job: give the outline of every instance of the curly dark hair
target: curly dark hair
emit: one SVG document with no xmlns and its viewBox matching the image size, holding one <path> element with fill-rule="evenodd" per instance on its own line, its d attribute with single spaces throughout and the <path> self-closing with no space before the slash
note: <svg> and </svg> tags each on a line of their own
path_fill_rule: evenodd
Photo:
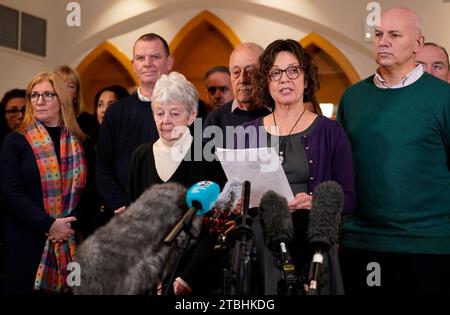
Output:
<svg viewBox="0 0 450 315">
<path fill-rule="evenodd" d="M 313 58 L 309 54 L 297 41 L 290 39 L 282 40 L 280 39 L 273 42 L 268 46 L 260 57 L 259 62 L 259 68 L 253 78 L 255 98 L 259 103 L 269 107 L 274 108 L 275 104 L 273 99 L 270 94 L 269 89 L 269 84 L 268 71 L 272 68 L 278 53 L 285 51 L 293 54 L 298 60 L 304 72 L 305 88 L 303 96 L 303 102 L 310 102 L 314 104 L 318 104 L 315 94 L 319 88 L 318 73 L 318 68 L 315 63 Z"/>
</svg>

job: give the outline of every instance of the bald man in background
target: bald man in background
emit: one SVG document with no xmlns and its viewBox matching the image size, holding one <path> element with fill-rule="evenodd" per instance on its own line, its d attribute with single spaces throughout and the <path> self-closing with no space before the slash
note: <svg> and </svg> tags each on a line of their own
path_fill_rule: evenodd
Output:
<svg viewBox="0 0 450 315">
<path fill-rule="evenodd" d="M 445 48 L 434 43 L 428 42 L 416 53 L 416 61 L 421 64 L 426 72 L 435 76 L 447 82 L 450 82 L 450 69 L 449 56 Z"/>
<path fill-rule="evenodd" d="M 227 145 L 227 135 L 226 131 L 227 127 L 234 127 L 239 126 L 246 122 L 262 117 L 270 113 L 268 109 L 255 101 L 253 94 L 252 77 L 255 71 L 259 66 L 259 58 L 265 50 L 260 45 L 248 42 L 240 44 L 234 49 L 230 57 L 230 62 L 231 84 L 233 91 L 234 99 L 216 109 L 208 114 L 204 124 L 204 130 L 211 126 L 218 126 L 224 137 L 218 137 L 216 133 L 214 138 L 212 137 L 216 147 L 222 147 L 234 148 L 233 142 L 234 138 L 232 134 L 228 137 L 229 145 Z M 203 140 L 208 141 L 208 138 Z"/>
<path fill-rule="evenodd" d="M 354 213 L 345 216 L 343 220 L 340 254 L 345 293 L 357 295 L 441 294 L 450 293 L 450 131 L 450 85 L 424 71 L 421 65 L 416 64 L 415 55 L 422 49 L 424 41 L 419 17 L 409 8 L 395 8 L 382 13 L 380 25 L 375 27 L 374 48 L 376 61 L 379 67 L 375 74 L 347 89 L 341 99 L 337 117 L 346 131 L 352 146 L 354 160 L 357 203 Z"/>
</svg>

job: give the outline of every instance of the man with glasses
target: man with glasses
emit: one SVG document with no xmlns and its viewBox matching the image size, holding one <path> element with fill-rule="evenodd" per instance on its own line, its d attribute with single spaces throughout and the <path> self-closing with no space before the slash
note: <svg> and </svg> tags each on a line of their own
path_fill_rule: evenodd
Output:
<svg viewBox="0 0 450 315">
<path fill-rule="evenodd" d="M 18 128 L 21 124 L 24 116 L 25 111 L 26 99 L 26 91 L 22 89 L 13 89 L 5 93 L 5 94 L 0 102 L 0 109 L 3 115 L 1 122 L 0 146 L 7 133 Z"/>
<path fill-rule="evenodd" d="M 242 43 L 235 48 L 230 57 L 231 84 L 234 96 L 234 99 L 225 104 L 208 114 L 204 124 L 204 133 L 206 138 L 211 135 L 215 147 L 235 147 L 232 143 L 234 139 L 227 139 L 227 133 L 234 137 L 233 128 L 244 123 L 269 114 L 270 112 L 267 108 L 255 102 L 253 95 L 252 76 L 258 66 L 258 60 L 264 51 L 262 47 L 254 43 Z M 220 130 L 222 137 L 218 135 Z M 211 128 L 211 126 L 216 126 L 217 128 Z"/>
<path fill-rule="evenodd" d="M 205 82 L 208 98 L 209 109 L 212 111 L 220 106 L 229 102 L 234 98 L 231 83 L 230 72 L 228 67 L 222 66 L 218 66 L 208 69 L 205 75 Z"/>
</svg>

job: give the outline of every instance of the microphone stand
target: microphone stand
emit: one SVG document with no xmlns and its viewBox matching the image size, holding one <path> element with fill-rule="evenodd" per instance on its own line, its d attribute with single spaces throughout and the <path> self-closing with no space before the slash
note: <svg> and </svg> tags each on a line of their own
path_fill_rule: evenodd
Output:
<svg viewBox="0 0 450 315">
<path fill-rule="evenodd" d="M 299 277 L 297 276 L 293 262 L 289 258 L 289 256 L 286 250 L 281 250 L 281 257 L 278 261 L 277 267 L 281 272 L 281 278 L 278 282 L 278 288 L 277 286 L 278 295 L 298 295 L 299 289 Z M 286 246 L 283 242 L 282 246 Z"/>
<path fill-rule="evenodd" d="M 308 279 L 308 283 L 307 288 L 306 295 L 320 295 L 319 286 L 319 282 L 323 271 L 326 258 L 326 254 L 330 248 L 329 244 L 317 242 L 316 247 L 317 247 L 313 254 L 313 258 L 310 267 Z"/>
<path fill-rule="evenodd" d="M 174 295 L 173 289 L 173 285 L 172 285 L 175 279 L 177 270 L 180 263 L 181 259 L 184 255 L 186 252 L 192 237 L 191 233 L 185 233 L 187 234 L 180 249 L 181 249 L 177 256 L 174 266 L 170 274 L 168 279 L 164 284 L 163 286 L 164 290 L 162 294 L 165 295 Z"/>
<path fill-rule="evenodd" d="M 251 228 L 252 219 L 246 214 L 242 218 L 242 223 L 237 229 L 239 237 L 238 243 L 236 247 L 238 251 L 238 260 L 239 264 L 237 276 L 238 281 L 237 294 L 240 295 L 248 295 L 250 292 L 250 286 L 249 282 L 250 276 L 250 265 L 251 261 L 249 245 L 251 245 L 250 241 L 252 237 L 252 233 Z"/>
<path fill-rule="evenodd" d="M 181 249 L 177 256 L 174 267 L 173 268 L 166 283 L 163 286 L 163 295 L 169 295 L 171 292 L 173 295 L 172 287 L 180 261 L 186 252 L 190 242 L 193 237 L 190 232 L 190 228 L 192 225 L 193 216 L 197 210 L 201 208 L 201 205 L 197 202 L 194 201 L 193 207 L 189 208 L 182 218 L 169 233 L 164 240 L 164 244 L 169 244 L 174 241 L 183 228 L 186 232 L 186 236 L 183 243 L 180 248 Z"/>
<path fill-rule="evenodd" d="M 251 264 L 252 260 L 249 246 L 252 244 L 248 242 L 252 239 L 253 233 L 251 227 L 253 220 L 248 213 L 250 194 L 250 181 L 244 181 L 243 186 L 243 190 L 242 197 L 243 195 L 242 208 L 242 215 L 235 220 L 237 224 L 236 229 L 238 239 L 234 249 L 232 271 L 235 275 L 231 275 L 232 280 L 235 280 L 237 285 L 235 289 L 237 295 L 246 295 L 250 294 Z M 231 278 L 229 274 L 227 278 Z"/>
</svg>

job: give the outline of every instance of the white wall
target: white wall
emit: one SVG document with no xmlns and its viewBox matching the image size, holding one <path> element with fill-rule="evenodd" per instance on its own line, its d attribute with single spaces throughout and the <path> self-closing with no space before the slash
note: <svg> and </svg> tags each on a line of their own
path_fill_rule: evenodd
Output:
<svg viewBox="0 0 450 315">
<path fill-rule="evenodd" d="M 51 13 L 46 6 L 41 6 L 37 5 L 37 1 L 15 0 L 1 0 L 0 3 L 11 8 L 18 9 L 25 12 L 47 20 L 47 46 L 46 48 L 47 54 L 46 58 L 20 52 L 0 46 L 0 67 L 1 71 L 0 78 L 0 96 L 7 90 L 13 88 L 25 88 L 30 78 L 38 72 L 54 67 L 53 60 L 57 59 L 58 51 L 57 42 L 56 38 L 58 38 L 56 25 L 59 15 Z"/>
<path fill-rule="evenodd" d="M 66 6 L 69 0 L 0 0 L 1 4 L 47 19 L 47 58 L 41 58 L 0 47 L 0 94 L 11 88 L 25 86 L 33 75 L 42 70 L 50 70 L 63 63 L 76 67 L 89 51 L 105 40 L 110 40 L 131 58 L 131 45 L 137 37 L 146 32 L 154 32 L 160 34 L 170 42 L 181 28 L 202 10 L 208 9 L 229 25 L 242 41 L 252 41 L 265 46 L 276 38 L 292 38 L 298 40 L 313 31 L 328 39 L 348 57 L 362 78 L 371 74 L 375 67 L 372 57 L 371 45 L 363 41 L 363 23 L 367 15 L 366 6 L 371 1 L 363 0 L 200 0 L 77 0 L 81 7 L 81 27 L 69 27 L 66 23 Z M 423 20 L 424 30 L 427 39 L 450 48 L 450 37 L 447 32 L 450 28 L 450 3 L 444 3 L 440 0 L 378 0 L 383 10 L 395 6 L 406 6 L 416 10 Z"/>
</svg>

